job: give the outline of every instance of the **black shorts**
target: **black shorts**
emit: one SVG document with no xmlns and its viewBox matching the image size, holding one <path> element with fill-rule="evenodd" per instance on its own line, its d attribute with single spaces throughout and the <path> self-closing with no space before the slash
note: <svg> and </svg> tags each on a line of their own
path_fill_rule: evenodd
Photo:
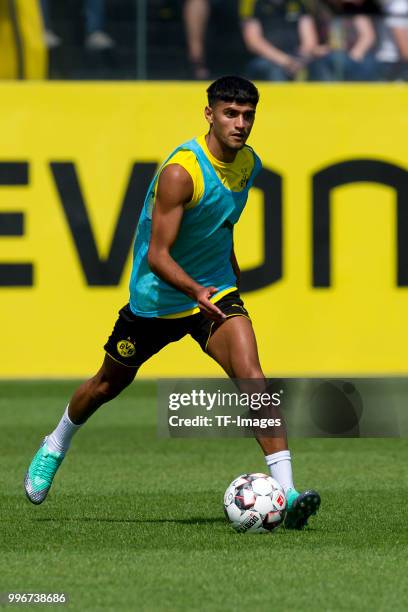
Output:
<svg viewBox="0 0 408 612">
<path fill-rule="evenodd" d="M 128 367 L 139 368 L 142 364 L 168 344 L 179 340 L 189 333 L 198 342 L 204 352 L 206 352 L 208 342 L 214 332 L 222 323 L 213 322 L 200 313 L 176 319 L 152 318 L 138 316 L 132 313 L 129 303 L 121 309 L 112 333 L 104 347 L 107 354 L 116 361 Z M 216 302 L 217 306 L 229 317 L 240 316 L 249 317 L 238 291 L 233 291 Z"/>
</svg>

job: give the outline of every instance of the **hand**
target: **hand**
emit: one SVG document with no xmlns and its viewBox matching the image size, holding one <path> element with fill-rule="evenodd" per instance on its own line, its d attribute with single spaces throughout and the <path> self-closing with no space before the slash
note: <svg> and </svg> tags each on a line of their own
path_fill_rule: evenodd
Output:
<svg viewBox="0 0 408 612">
<path fill-rule="evenodd" d="M 303 66 L 303 62 L 299 60 L 300 59 L 288 55 L 282 64 L 282 66 L 289 74 L 294 75 L 300 70 L 301 70 Z"/>
<path fill-rule="evenodd" d="M 195 79 L 200 80 L 208 80 L 210 75 L 210 71 L 209 70 L 203 61 L 192 61 L 192 66 L 194 77 Z"/>
<path fill-rule="evenodd" d="M 316 57 L 323 57 L 329 53 L 330 53 L 330 49 L 329 45 L 323 44 L 316 46 L 313 51 L 313 55 Z"/>
<path fill-rule="evenodd" d="M 358 62 L 362 61 L 365 55 L 365 52 L 357 48 L 354 48 L 349 51 L 349 55 L 354 61 Z"/>
<path fill-rule="evenodd" d="M 217 322 L 221 322 L 227 318 L 226 316 L 216 305 L 211 302 L 209 298 L 213 295 L 219 291 L 216 287 L 211 286 L 209 287 L 202 287 L 196 292 L 195 297 L 201 312 L 208 318 L 213 321 Z"/>
</svg>

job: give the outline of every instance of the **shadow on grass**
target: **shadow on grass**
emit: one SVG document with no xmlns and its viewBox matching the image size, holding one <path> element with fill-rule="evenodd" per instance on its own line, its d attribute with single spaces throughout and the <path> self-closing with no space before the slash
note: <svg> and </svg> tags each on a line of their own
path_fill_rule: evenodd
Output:
<svg viewBox="0 0 408 612">
<path fill-rule="evenodd" d="M 188 519 L 142 519 L 133 519 L 105 517 L 85 517 L 65 517 L 61 518 L 53 517 L 40 517 L 28 520 L 27 522 L 34 523 L 40 522 L 55 523 L 66 523 L 73 522 L 96 523 L 131 524 L 165 524 L 165 523 L 177 525 L 209 525 L 222 524 L 227 526 L 227 522 L 225 518 L 221 517 L 213 518 L 206 518 L 200 517 Z M 279 532 L 288 532 L 296 534 L 308 532 L 309 534 L 316 533 L 322 533 L 322 528 L 316 528 L 309 524 L 305 530 L 287 529 L 279 529 Z"/>
<path fill-rule="evenodd" d="M 131 523 L 135 524 L 154 523 L 168 523 L 192 525 L 205 524 L 226 523 L 225 518 L 221 517 L 213 518 L 206 518 L 200 517 L 188 519 L 142 519 L 133 519 L 105 517 L 40 517 L 32 519 L 29 519 L 29 522 L 83 522 L 109 523 Z"/>
</svg>

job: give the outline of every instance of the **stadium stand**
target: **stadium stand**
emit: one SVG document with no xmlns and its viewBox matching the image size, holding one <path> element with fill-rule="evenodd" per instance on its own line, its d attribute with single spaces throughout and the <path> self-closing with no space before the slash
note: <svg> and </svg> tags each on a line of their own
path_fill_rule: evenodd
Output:
<svg viewBox="0 0 408 612">
<path fill-rule="evenodd" d="M 382 5 L 384 16 L 378 23 L 378 29 L 379 43 L 377 53 L 377 60 L 380 64 L 381 73 L 380 75 L 383 80 L 390 81 L 408 81 L 408 0 L 383 0 Z"/>
<path fill-rule="evenodd" d="M 3 56 L 0 78 L 102 79 L 113 80 L 171 80 L 212 79 L 224 74 L 238 73 L 264 80 L 364 81 L 408 81 L 408 0 L 271 0 L 128 0 L 70 0 L 69 4 L 48 0 L 0 0 L 0 38 L 2 42 Z M 277 48 L 278 62 L 272 63 L 259 49 L 265 42 Z"/>
</svg>

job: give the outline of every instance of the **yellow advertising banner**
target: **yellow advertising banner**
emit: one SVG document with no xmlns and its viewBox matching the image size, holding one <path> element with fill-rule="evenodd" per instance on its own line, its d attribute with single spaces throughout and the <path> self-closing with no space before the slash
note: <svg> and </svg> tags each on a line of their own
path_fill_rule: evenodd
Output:
<svg viewBox="0 0 408 612">
<path fill-rule="evenodd" d="M 269 375 L 354 375 L 407 374 L 408 327 L 405 323 L 408 303 L 408 87 L 375 85 L 260 85 L 261 98 L 250 142 L 265 164 L 235 232 L 236 249 L 243 272 L 243 297 L 252 317 L 264 372 Z M 86 376 L 95 372 L 103 358 L 103 346 L 113 327 L 119 308 L 127 302 L 133 235 L 148 182 L 159 164 L 176 145 L 206 131 L 203 111 L 206 101 L 204 84 L 157 83 L 119 84 L 22 83 L 1 85 L 0 144 L 0 377 L 43 377 Z M 164 349 L 140 370 L 143 376 L 219 376 L 220 370 L 189 337 Z"/>
</svg>

